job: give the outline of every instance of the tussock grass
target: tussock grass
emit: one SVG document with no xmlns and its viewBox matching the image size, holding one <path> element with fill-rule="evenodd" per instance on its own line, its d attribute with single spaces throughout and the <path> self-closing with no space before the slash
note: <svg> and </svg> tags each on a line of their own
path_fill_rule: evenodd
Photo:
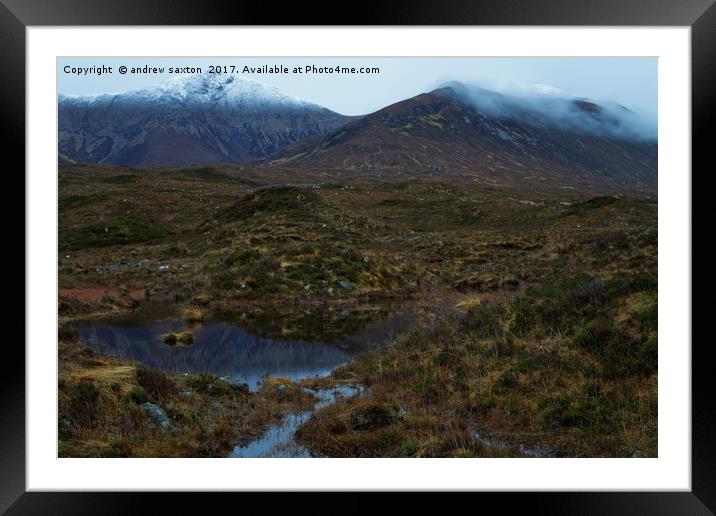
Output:
<svg viewBox="0 0 716 516">
<path fill-rule="evenodd" d="M 163 335 L 163 339 L 165 343 L 169 346 L 182 345 L 191 345 L 194 341 L 194 337 L 193 332 L 189 331 L 182 332 L 171 332 Z"/>
<path fill-rule="evenodd" d="M 205 321 L 206 315 L 203 309 L 198 307 L 186 307 L 182 309 L 181 315 L 183 320 L 188 323 L 202 323 Z"/>
<path fill-rule="evenodd" d="M 214 314 L 270 337 L 335 342 L 401 302 L 453 306 L 462 299 L 461 314 L 424 319 L 413 332 L 382 352 L 368 353 L 321 383 L 359 381 L 367 386 L 366 394 L 323 409 L 300 432 L 302 441 L 322 454 L 342 456 L 508 456 L 525 454 L 519 447 L 543 447 L 558 456 L 652 456 L 656 454 L 657 260 L 656 199 L 629 195 L 592 197 L 572 192 L 539 192 L 486 184 L 356 178 L 317 185 L 259 188 L 266 183 L 252 167 L 240 167 L 241 182 L 216 167 L 205 170 L 131 170 L 139 179 L 98 179 L 128 174 L 127 169 L 89 166 L 60 167 L 60 287 L 68 290 L 111 289 L 110 297 L 87 302 L 63 296 L 59 305 L 61 320 L 134 310 L 137 301 L 127 293 L 138 290 L 155 300 L 172 300 Z M 265 387 L 257 394 L 232 400 L 217 379 L 171 377 L 177 391 L 161 395 L 137 383 L 136 373 L 74 345 L 60 346 L 61 370 L 61 454 L 87 455 L 205 456 L 223 454 L 230 439 L 248 439 L 286 410 L 310 405 L 298 389 Z M 178 430 L 170 438 L 151 427 L 134 399 L 162 403 Z M 394 412 L 398 414 L 364 430 L 354 423 L 373 410 Z M 287 171 L 272 170 L 272 178 L 297 179 Z M 61 339 L 73 341 L 72 329 L 65 327 Z"/>
<path fill-rule="evenodd" d="M 333 374 L 340 379 L 350 378 L 367 386 L 367 396 L 342 401 L 320 411 L 297 433 L 303 444 L 330 456 L 519 456 L 540 453 L 558 456 L 656 457 L 657 447 L 655 289 L 639 275 L 619 275 L 608 279 L 584 276 L 569 277 L 519 295 L 511 302 L 478 304 L 461 315 L 448 317 L 416 331 L 383 352 L 365 354 Z M 641 303 L 633 304 L 629 300 L 634 291 L 640 293 Z"/>
<path fill-rule="evenodd" d="M 222 379 L 210 374 L 173 376 L 164 372 L 101 357 L 75 340 L 61 340 L 60 345 L 60 362 L 58 410 L 59 452 L 60 457 L 224 457 L 237 443 L 244 443 L 260 435 L 269 425 L 274 424 L 287 412 L 308 410 L 318 399 L 298 387 L 288 392 L 265 387 L 258 393 L 248 393 L 233 389 Z M 171 428 L 165 429 L 155 426 L 142 406 L 147 402 L 154 403 L 164 410 L 171 422 Z M 272 380 L 266 385 L 277 385 L 278 380 Z"/>
<path fill-rule="evenodd" d="M 133 244 L 160 240 L 168 235 L 167 229 L 158 222 L 138 216 L 125 216 L 121 215 L 110 218 L 104 221 L 82 227 L 62 233 L 60 248 L 70 250 L 86 248 Z"/>
</svg>

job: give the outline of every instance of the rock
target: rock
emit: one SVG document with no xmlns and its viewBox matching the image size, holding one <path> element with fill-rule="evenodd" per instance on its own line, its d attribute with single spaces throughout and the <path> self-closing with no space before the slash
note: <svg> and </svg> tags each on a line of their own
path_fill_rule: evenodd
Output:
<svg viewBox="0 0 716 516">
<path fill-rule="evenodd" d="M 349 281 L 345 280 L 338 280 L 337 283 L 339 286 L 343 288 L 348 290 L 353 289 L 353 286 Z"/>
<path fill-rule="evenodd" d="M 244 393 L 249 393 L 249 385 L 246 383 L 238 381 L 240 380 L 231 379 L 227 381 L 228 385 L 234 390 Z"/>
<path fill-rule="evenodd" d="M 284 400 L 293 393 L 295 389 L 292 385 L 283 383 L 278 385 L 274 388 L 274 392 L 279 400 Z"/>
<path fill-rule="evenodd" d="M 172 425 L 171 421 L 166 413 L 162 408 L 157 405 L 150 402 L 145 402 L 147 403 L 141 404 L 142 408 L 146 411 L 152 421 L 155 425 L 164 429 L 169 429 Z"/>
</svg>

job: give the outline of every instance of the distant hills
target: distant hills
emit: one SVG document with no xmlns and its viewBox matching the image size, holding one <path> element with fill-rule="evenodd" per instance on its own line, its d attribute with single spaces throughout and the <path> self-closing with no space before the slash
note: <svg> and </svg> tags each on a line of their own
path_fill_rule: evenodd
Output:
<svg viewBox="0 0 716 516">
<path fill-rule="evenodd" d="M 265 159 L 266 164 L 274 166 L 329 170 L 372 171 L 379 175 L 406 174 L 413 176 L 432 176 L 476 178 L 497 183 L 541 183 L 597 186 L 655 191 L 657 184 L 657 142 L 631 122 L 631 112 L 620 106 L 602 106 L 584 99 L 510 97 L 454 83 L 444 87 L 389 106 L 358 120 L 352 121 L 328 133 L 291 146 Z"/>
<path fill-rule="evenodd" d="M 346 117 L 325 108 L 281 94 L 278 90 L 232 76 L 201 75 L 184 77 L 157 87 L 123 94 L 59 98 L 59 153 L 61 161 L 131 165 L 179 165 L 250 162 L 265 169 L 278 168 L 295 170 L 296 177 L 318 175 L 326 171 L 382 177 L 437 177 L 485 181 L 499 184 L 541 185 L 570 188 L 624 189 L 655 192 L 657 188 L 657 140 L 652 128 L 645 127 L 628 108 L 571 96 L 546 87 L 517 90 L 507 95 L 454 82 L 362 117 Z"/>
</svg>

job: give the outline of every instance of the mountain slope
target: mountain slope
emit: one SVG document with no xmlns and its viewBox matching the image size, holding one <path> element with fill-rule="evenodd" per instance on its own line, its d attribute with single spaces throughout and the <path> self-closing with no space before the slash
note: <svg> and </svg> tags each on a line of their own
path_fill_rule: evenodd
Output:
<svg viewBox="0 0 716 516">
<path fill-rule="evenodd" d="M 327 134 L 293 145 L 265 159 L 267 165 L 309 170 L 339 170 L 384 175 L 436 175 L 450 177 L 476 178 L 493 183 L 545 184 L 603 189 L 632 189 L 655 192 L 657 184 L 657 144 L 632 119 L 630 112 L 621 106 L 600 105 L 585 99 L 573 98 L 519 98 L 452 83 L 447 86 L 392 105 L 343 126 Z"/>
<path fill-rule="evenodd" d="M 344 123 L 348 118 L 320 106 L 285 95 L 275 89 L 231 75 L 202 74 L 176 78 L 159 86 L 125 93 L 83 96 L 59 95 L 59 153 L 65 160 L 128 165 L 178 165 L 220 162 L 242 162 L 259 158 L 305 138 L 330 131 Z"/>
</svg>

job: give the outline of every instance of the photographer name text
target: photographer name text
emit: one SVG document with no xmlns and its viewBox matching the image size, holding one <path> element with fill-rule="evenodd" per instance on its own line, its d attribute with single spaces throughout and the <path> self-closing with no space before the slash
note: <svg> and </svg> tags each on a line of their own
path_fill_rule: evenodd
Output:
<svg viewBox="0 0 716 516">
<path fill-rule="evenodd" d="M 142 66 L 120 65 L 71 66 L 67 65 L 62 68 L 63 74 L 79 76 L 97 76 L 117 74 L 124 75 L 156 75 L 199 74 L 203 73 L 218 74 L 255 75 L 275 74 L 318 75 L 330 74 L 345 75 L 380 74 L 380 67 L 330 66 L 325 66 L 308 63 L 300 66 L 289 66 L 273 64 L 267 64 L 259 66 L 250 66 L 224 65 L 218 64 L 205 67 L 193 66 L 154 66 L 146 65 Z"/>
</svg>

